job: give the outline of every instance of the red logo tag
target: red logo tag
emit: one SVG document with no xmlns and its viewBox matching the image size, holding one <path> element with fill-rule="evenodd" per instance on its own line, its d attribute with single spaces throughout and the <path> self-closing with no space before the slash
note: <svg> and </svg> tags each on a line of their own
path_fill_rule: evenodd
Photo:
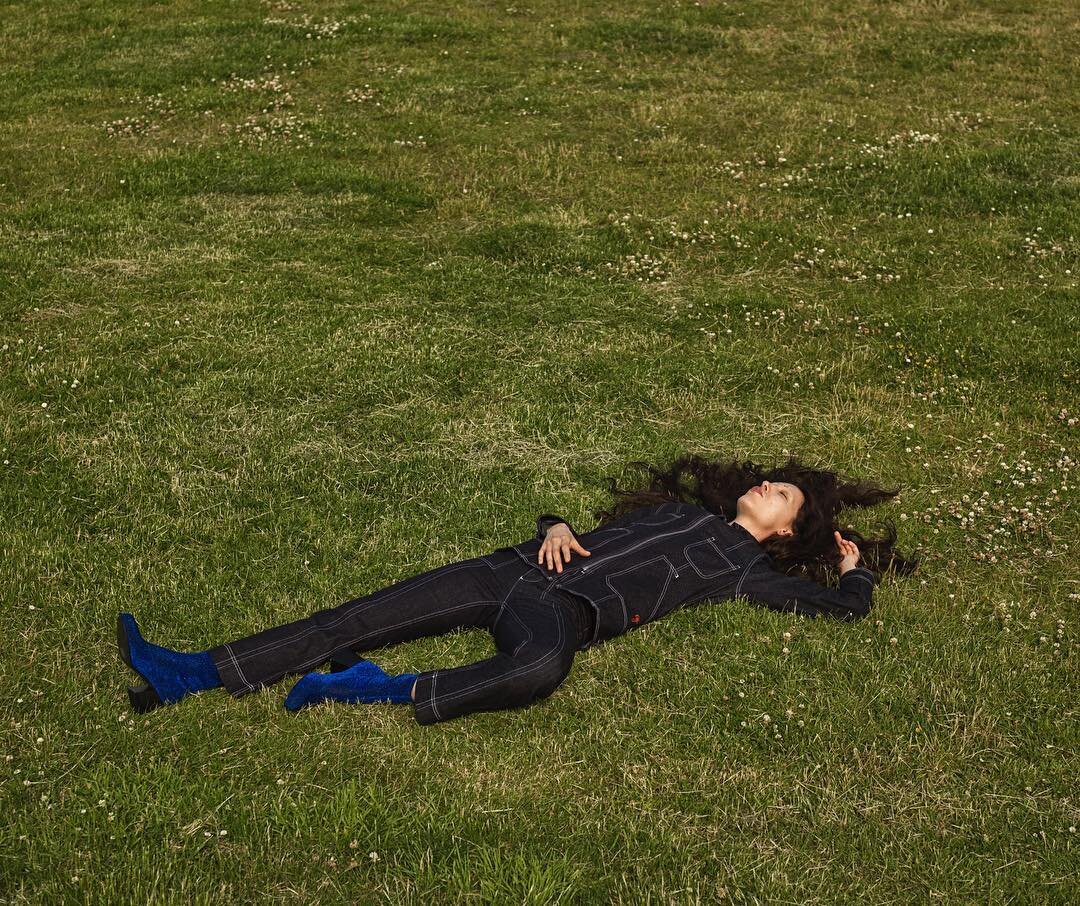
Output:
<svg viewBox="0 0 1080 906">
<path fill-rule="evenodd" d="M 639 614 L 633 614 L 631 618 L 631 622 L 635 623 L 635 624 L 640 622 L 640 618 Z"/>
</svg>

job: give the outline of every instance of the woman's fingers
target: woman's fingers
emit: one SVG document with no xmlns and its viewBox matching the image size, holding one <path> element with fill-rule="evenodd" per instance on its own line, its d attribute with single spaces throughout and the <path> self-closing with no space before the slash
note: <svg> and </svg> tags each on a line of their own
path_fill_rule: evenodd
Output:
<svg viewBox="0 0 1080 906">
<path fill-rule="evenodd" d="M 572 539 L 563 539 L 562 546 L 560 551 L 563 562 L 561 562 L 557 562 L 557 570 L 560 574 L 563 570 L 563 563 L 569 563 L 571 558 Z"/>
<path fill-rule="evenodd" d="M 559 557 L 561 552 L 554 539 L 546 539 L 539 552 L 540 561 L 546 558 L 546 567 L 550 570 L 557 567 L 559 572 L 561 572 L 561 563 Z"/>
<path fill-rule="evenodd" d="M 573 537 L 560 539 L 550 537 L 545 540 L 538 553 L 538 563 L 543 563 L 546 557 L 546 564 L 548 569 L 556 569 L 560 574 L 563 570 L 563 564 L 571 561 L 571 551 L 575 551 L 585 556 L 591 556 L 591 552 L 583 548 Z"/>
<path fill-rule="evenodd" d="M 834 530 L 834 535 L 838 548 L 841 552 L 842 558 L 853 558 L 857 560 L 859 556 L 859 551 L 857 545 L 853 542 L 842 537 L 838 531 Z"/>
</svg>

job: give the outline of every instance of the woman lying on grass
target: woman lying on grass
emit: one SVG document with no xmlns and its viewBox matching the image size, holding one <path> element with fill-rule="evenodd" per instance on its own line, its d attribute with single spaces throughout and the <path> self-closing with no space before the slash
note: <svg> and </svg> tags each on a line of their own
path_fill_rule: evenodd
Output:
<svg viewBox="0 0 1080 906">
<path fill-rule="evenodd" d="M 322 701 L 411 703 L 418 723 L 430 724 L 472 713 L 525 706 L 547 697 L 566 679 L 577 652 L 707 600 L 741 597 L 776 610 L 854 620 L 869 613 L 873 586 L 886 571 L 910 575 L 918 564 L 894 551 L 895 527 L 887 520 L 885 538 L 865 539 L 852 530 L 841 531 L 835 519 L 842 509 L 873 506 L 898 495 L 868 481 L 843 481 L 832 471 L 804 466 L 795 458 L 766 472 L 752 462 L 722 464 L 687 454 L 664 471 L 640 462 L 652 475 L 648 489 L 623 492 L 610 479 L 610 491 L 617 500 L 611 511 L 595 511 L 599 526 L 580 534 L 565 520 L 547 513 L 538 519 L 535 538 L 478 557 L 444 565 L 337 606 L 198 653 L 183 653 L 145 642 L 131 613 L 119 614 L 118 642 L 123 660 L 145 683 L 128 691 L 133 708 L 141 713 L 201 690 L 224 686 L 235 698 L 330 661 L 331 673 L 307 672 L 293 687 L 283 702 L 290 712 Z M 356 654 L 392 644 L 474 627 L 488 628 L 498 649 L 495 655 L 470 665 L 392 676 Z M 826 584 L 833 569 L 839 572 L 838 589 Z M 696 479 L 696 489 L 684 482 L 684 473 Z"/>
</svg>

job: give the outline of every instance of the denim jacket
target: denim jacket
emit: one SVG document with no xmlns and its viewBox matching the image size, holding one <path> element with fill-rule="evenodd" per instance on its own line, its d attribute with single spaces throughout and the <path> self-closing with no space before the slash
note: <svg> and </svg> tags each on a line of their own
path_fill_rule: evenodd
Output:
<svg viewBox="0 0 1080 906">
<path fill-rule="evenodd" d="M 596 611 L 596 627 L 590 646 L 659 619 L 676 610 L 708 600 L 744 596 L 756 604 L 776 610 L 812 616 L 825 615 L 849 621 L 868 615 L 876 575 L 863 566 L 843 573 L 837 590 L 807 579 L 789 576 L 775 569 L 768 554 L 749 531 L 725 517 L 693 504 L 675 501 L 635 509 L 596 529 L 579 534 L 568 521 L 552 513 L 539 516 L 535 537 L 510 548 L 551 580 L 553 586 L 585 597 Z M 573 551 L 561 574 L 536 561 L 547 530 L 557 522 L 565 522 L 583 547 L 592 553 L 588 558 Z"/>
</svg>

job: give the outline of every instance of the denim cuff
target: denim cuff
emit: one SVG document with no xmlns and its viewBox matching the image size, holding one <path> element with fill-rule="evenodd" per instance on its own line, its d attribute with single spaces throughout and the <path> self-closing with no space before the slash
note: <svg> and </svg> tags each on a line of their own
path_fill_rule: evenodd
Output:
<svg viewBox="0 0 1080 906">
<path fill-rule="evenodd" d="M 843 574 L 840 578 L 840 585 L 842 589 L 846 581 L 861 597 L 870 597 L 876 581 L 872 571 L 864 567 L 856 567 Z"/>
<path fill-rule="evenodd" d="M 418 674 L 416 679 L 415 698 L 413 702 L 414 716 L 417 722 L 422 725 L 428 725 L 436 723 L 443 719 L 438 713 L 434 697 L 436 686 L 436 676 L 438 670 Z"/>
<path fill-rule="evenodd" d="M 209 653 L 224 687 L 233 698 L 239 698 L 254 691 L 256 687 L 245 676 L 229 644 L 225 644 L 209 649 Z"/>
<path fill-rule="evenodd" d="M 546 531 L 555 524 L 562 523 L 566 524 L 570 529 L 576 541 L 578 534 L 568 521 L 562 517 L 554 514 L 543 514 L 537 518 L 537 529 L 536 540 L 543 541 L 546 535 Z"/>
<path fill-rule="evenodd" d="M 867 577 L 872 584 L 876 584 L 874 572 L 868 568 L 857 566 L 846 572 L 841 576 L 841 579 L 853 574 L 861 574 Z"/>
</svg>

